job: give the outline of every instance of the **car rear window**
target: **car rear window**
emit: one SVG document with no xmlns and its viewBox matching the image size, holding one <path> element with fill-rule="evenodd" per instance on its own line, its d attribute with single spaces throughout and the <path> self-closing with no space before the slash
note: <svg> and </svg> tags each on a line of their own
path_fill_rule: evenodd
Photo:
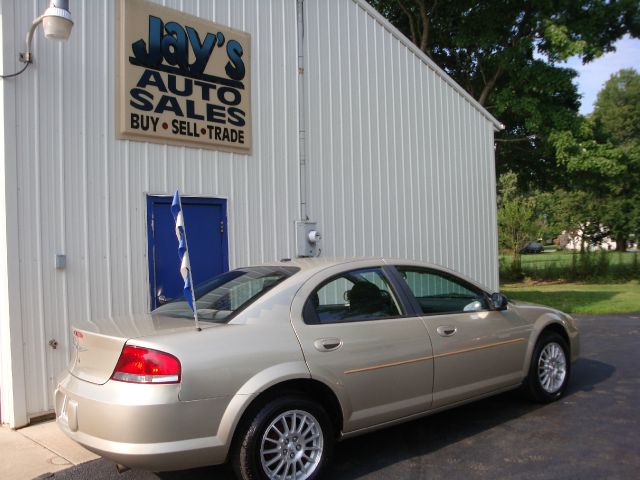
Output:
<svg viewBox="0 0 640 480">
<path fill-rule="evenodd" d="M 221 274 L 195 287 L 196 306 L 199 320 L 220 323 L 228 321 L 235 315 L 248 306 L 269 290 L 298 271 L 297 267 L 259 266 L 238 269 Z M 153 314 L 175 317 L 188 318 L 193 318 L 193 313 L 185 299 L 177 299 L 155 309 Z"/>
</svg>

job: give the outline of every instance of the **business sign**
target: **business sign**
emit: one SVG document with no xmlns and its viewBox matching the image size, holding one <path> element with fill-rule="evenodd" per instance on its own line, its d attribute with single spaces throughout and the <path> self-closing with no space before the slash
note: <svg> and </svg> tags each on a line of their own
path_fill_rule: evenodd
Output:
<svg viewBox="0 0 640 480">
<path fill-rule="evenodd" d="M 249 34 L 143 0 L 120 0 L 118 4 L 116 41 L 117 69 L 117 130 L 119 138 L 174 144 L 247 153 L 251 151 L 250 45 L 251 39 Z"/>
</svg>

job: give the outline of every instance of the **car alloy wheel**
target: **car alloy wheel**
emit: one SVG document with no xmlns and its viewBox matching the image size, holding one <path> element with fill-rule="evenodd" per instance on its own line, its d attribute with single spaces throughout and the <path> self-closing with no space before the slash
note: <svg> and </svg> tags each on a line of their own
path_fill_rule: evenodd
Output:
<svg viewBox="0 0 640 480">
<path fill-rule="evenodd" d="M 306 480 L 315 472 L 321 460 L 324 446 L 324 436 L 318 420 L 308 412 L 300 410 L 288 410 L 277 416 L 266 429 L 262 438 L 260 449 L 261 464 L 268 478 L 274 480 Z"/>
<path fill-rule="evenodd" d="M 569 348 L 564 338 L 556 332 L 545 331 L 541 334 L 533 351 L 528 375 L 523 384 L 524 391 L 531 400 L 541 403 L 548 403 L 559 399 L 565 392 L 570 375 Z"/>
<path fill-rule="evenodd" d="M 566 357 L 561 346 L 554 341 L 545 345 L 541 352 L 538 362 L 538 376 L 541 387 L 549 394 L 553 394 L 560 390 L 564 382 L 567 372 L 566 368 L 567 364 Z"/>
<path fill-rule="evenodd" d="M 334 426 L 322 405 L 306 397 L 296 393 L 288 393 L 266 401 L 260 406 L 250 409 L 238 428 L 231 454 L 231 462 L 237 477 L 244 480 L 312 480 L 318 478 L 331 455 L 334 441 Z"/>
</svg>

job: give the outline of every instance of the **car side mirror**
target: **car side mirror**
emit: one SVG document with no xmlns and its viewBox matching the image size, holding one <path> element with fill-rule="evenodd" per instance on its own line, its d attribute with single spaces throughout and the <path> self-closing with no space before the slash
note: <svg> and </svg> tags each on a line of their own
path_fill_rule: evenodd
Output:
<svg viewBox="0 0 640 480">
<path fill-rule="evenodd" d="M 496 292 L 491 295 L 490 299 L 492 308 L 495 310 L 503 310 L 507 308 L 508 300 L 506 296 L 502 293 Z"/>
</svg>

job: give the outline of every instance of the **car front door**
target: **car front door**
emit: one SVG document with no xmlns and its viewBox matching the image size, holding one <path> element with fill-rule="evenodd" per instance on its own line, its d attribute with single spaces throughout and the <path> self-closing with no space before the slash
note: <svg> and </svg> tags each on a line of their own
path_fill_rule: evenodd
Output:
<svg viewBox="0 0 640 480">
<path fill-rule="evenodd" d="M 487 295 L 481 290 L 459 278 L 444 272 L 430 269 L 399 266 L 397 270 L 416 300 L 416 307 L 422 314 L 422 320 L 429 333 L 433 343 L 434 373 L 433 407 L 437 408 L 515 385 L 521 381 L 530 327 L 516 316 L 507 311 L 496 311 L 489 308 Z"/>
<path fill-rule="evenodd" d="M 343 267 L 334 267 L 314 277 L 297 294 L 292 307 L 292 323 L 299 339 L 312 376 L 331 386 L 341 399 L 344 417 L 344 432 L 357 430 L 426 411 L 431 405 L 433 381 L 433 364 L 431 343 L 425 326 L 420 317 L 407 315 L 406 305 L 380 266 L 347 270 Z"/>
</svg>

